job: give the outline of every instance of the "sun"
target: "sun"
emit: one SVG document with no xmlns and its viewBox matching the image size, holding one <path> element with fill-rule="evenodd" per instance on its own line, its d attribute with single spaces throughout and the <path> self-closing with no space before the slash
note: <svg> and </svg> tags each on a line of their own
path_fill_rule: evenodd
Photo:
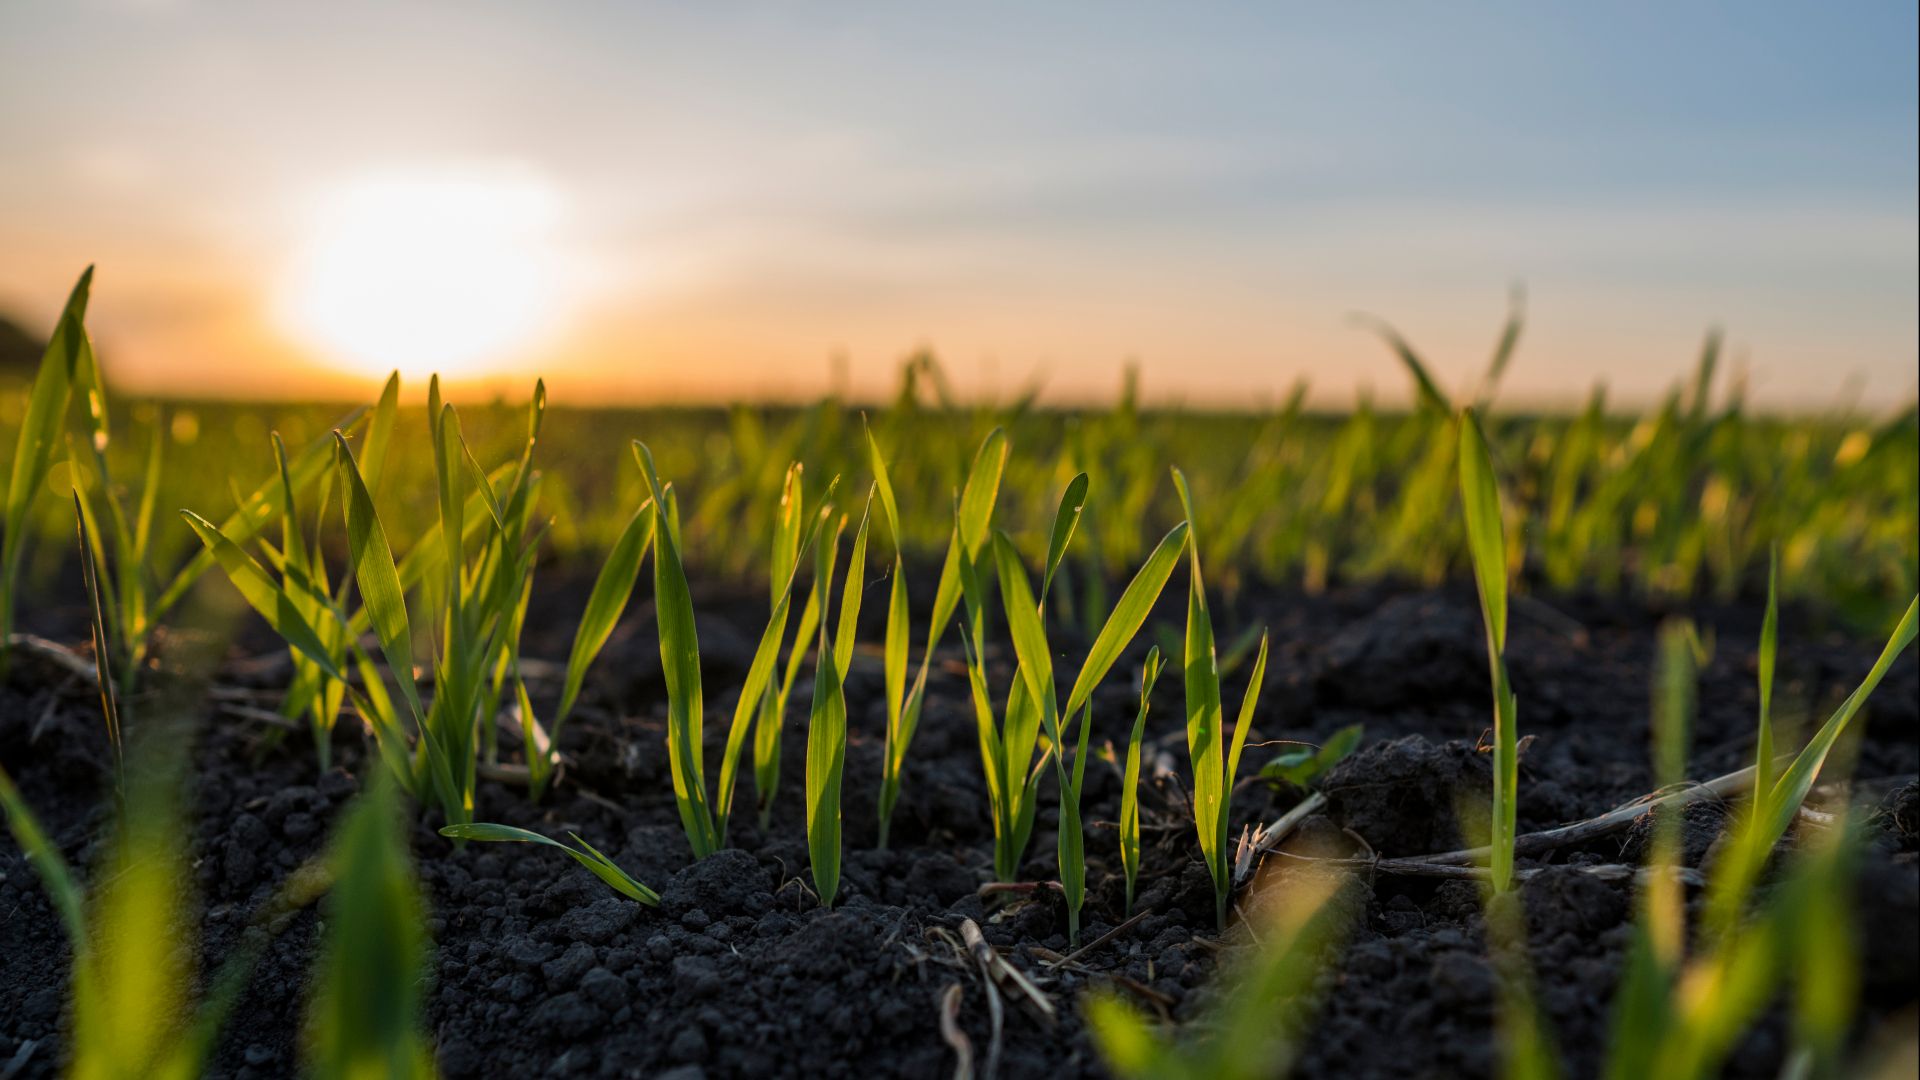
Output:
<svg viewBox="0 0 1920 1080">
<path fill-rule="evenodd" d="M 456 380 L 506 371 L 555 330 L 564 289 L 565 257 L 554 235 L 561 198 L 537 173 L 521 167 L 463 166 L 367 173 L 327 186 L 306 215 L 304 236 L 280 281 L 275 309 L 285 329 L 343 371 L 377 376 L 395 368 L 414 378 L 433 371 Z"/>
</svg>

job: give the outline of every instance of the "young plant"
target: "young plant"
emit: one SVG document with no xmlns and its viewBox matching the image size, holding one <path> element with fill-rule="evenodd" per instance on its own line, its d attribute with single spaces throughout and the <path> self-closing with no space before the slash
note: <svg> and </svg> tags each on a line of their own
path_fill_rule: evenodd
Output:
<svg viewBox="0 0 1920 1080">
<path fill-rule="evenodd" d="M 815 636 L 821 619 L 822 606 L 818 590 L 809 590 L 780 680 L 770 682 L 762 693 L 752 732 L 754 778 L 759 821 L 763 831 L 769 827 L 781 769 L 782 730 L 788 702 L 806 654 L 808 641 Z M 774 532 L 770 586 L 774 594 L 771 601 L 776 611 L 790 588 L 800 555 L 796 540 L 806 524 L 802 465 L 796 461 L 788 466 Z"/>
<path fill-rule="evenodd" d="M 124 737 L 119 706 L 119 695 L 112 675 L 106 605 L 100 583 L 100 571 L 81 494 L 75 490 L 73 500 L 83 582 L 89 602 L 95 681 L 98 690 L 110 748 L 113 755 L 113 771 L 116 795 L 123 797 L 125 776 Z"/>
<path fill-rule="evenodd" d="M 1508 675 L 1504 657 L 1507 637 L 1507 558 L 1499 489 L 1484 435 L 1472 408 L 1462 411 L 1459 427 L 1459 483 L 1472 566 L 1482 608 L 1493 693 L 1493 794 L 1490 867 L 1493 890 L 1503 893 L 1512 886 L 1517 815 L 1517 702 Z"/>
<path fill-rule="evenodd" d="M 1018 663 L 1014 683 L 1008 694 L 1004 722 L 994 727 L 976 640 L 969 663 L 983 758 L 989 774 L 989 796 L 995 809 L 996 869 L 1008 881 L 1016 871 L 1034 820 L 1036 784 L 1049 759 L 1054 765 L 1060 800 L 1057 864 L 1068 913 L 1069 938 L 1077 941 L 1085 890 L 1084 839 L 1079 810 L 1094 692 L 1138 632 L 1164 588 L 1187 541 L 1188 529 L 1178 525 L 1163 539 L 1128 586 L 1095 639 L 1062 709 L 1058 700 L 1051 650 L 1045 630 L 1045 600 L 1085 502 L 1087 479 L 1083 473 L 1069 484 L 1055 517 L 1039 596 L 1034 594 L 1025 569 L 1010 539 L 997 529 L 992 536 L 992 552 L 1003 604 Z M 977 626 L 980 585 L 972 571 L 962 574 L 971 623 Z M 1070 739 L 1060 717 L 1079 718 L 1079 730 L 1070 740 L 1078 750 L 1070 769 L 1066 757 Z M 1042 732 L 1048 741 L 1039 761 L 1029 765 Z"/>
<path fill-rule="evenodd" d="M 709 800 L 704 770 L 704 704 L 696 626 L 690 591 L 681 558 L 674 504 L 660 478 L 652 454 L 645 444 L 635 441 L 632 447 L 656 507 L 662 508 L 653 518 L 653 553 L 656 616 L 663 672 L 668 690 L 669 763 L 679 815 L 695 856 L 702 859 L 725 845 L 739 757 L 771 679 L 786 625 L 794 570 L 832 508 L 829 502 L 811 526 L 790 533 L 792 557 L 775 560 L 789 571 L 753 657 L 733 717 L 721 766 L 717 799 Z"/>
<path fill-rule="evenodd" d="M 980 443 L 963 482 L 959 512 L 936 589 L 935 602 L 916 675 L 909 689 L 906 673 L 910 642 L 910 615 L 906 585 L 901 521 L 886 463 L 869 429 L 866 438 L 872 470 L 895 552 L 884 652 L 887 723 L 878 814 L 878 848 L 887 848 L 891 821 L 899 797 L 905 760 L 921 715 L 931 660 L 961 598 L 961 560 L 978 557 L 1000 492 L 1008 454 L 1007 436 L 997 427 Z"/>
<path fill-rule="evenodd" d="M 72 346 L 72 364 L 65 378 L 71 396 L 79 399 L 83 424 L 66 434 L 71 485 L 85 529 L 105 635 L 96 645 L 106 652 L 124 708 L 143 672 L 152 631 L 214 562 L 204 551 L 166 578 L 154 563 L 154 526 L 167 442 L 163 416 L 152 423 L 138 495 L 130 503 L 110 470 L 108 452 L 113 440 L 106 385 L 98 358 L 78 316 L 56 333 L 56 344 Z M 324 477 L 331 454 L 331 440 L 321 439 L 308 446 L 291 466 L 281 450 L 278 472 L 246 497 L 235 493 L 236 509 L 220 528 L 242 542 L 260 532 L 292 502 L 292 496 Z M 369 420 L 357 409 L 339 422 L 340 427 L 365 433 L 370 447 L 384 444 L 391 427 L 391 404 Z M 31 417 L 21 436 L 38 429 L 40 419 Z"/>
<path fill-rule="evenodd" d="M 1627 1080 L 1657 1072 L 1660 1033 L 1669 1009 L 1674 986 L 1686 957 L 1685 898 L 1677 874 L 1681 865 L 1681 823 L 1678 811 L 1664 810 L 1657 814 L 1648 856 L 1649 875 L 1639 892 L 1639 910 L 1614 1011 L 1614 1034 L 1607 1075 L 1614 1080 Z M 1689 729 L 1692 723 L 1697 687 L 1695 636 L 1692 625 L 1676 619 L 1661 626 L 1653 700 L 1654 768 L 1656 788 L 1662 791 L 1684 781 Z"/>
<path fill-rule="evenodd" d="M 838 891 L 842 850 L 841 794 L 847 735 L 847 713 L 843 683 L 852 655 L 862 597 L 872 499 L 870 495 L 854 540 L 836 628 L 830 632 L 826 613 L 831 592 L 839 538 L 845 519 L 836 528 L 832 542 L 818 547 L 814 582 L 815 598 L 822 613 L 816 656 L 816 670 L 806 749 L 805 796 L 810 869 L 821 905 L 831 907 Z"/>
<path fill-rule="evenodd" d="M 1761 904 L 1753 904 L 1758 874 L 1807 792 L 1788 776 L 1815 777 L 1838 735 L 1915 634 L 1915 608 L 1911 605 L 1872 671 L 1783 775 L 1770 784 L 1770 739 L 1762 738 L 1766 767 L 1756 769 L 1757 793 L 1710 871 L 1704 932 L 1694 937 L 1694 954 L 1688 955 L 1687 911 L 1680 885 L 1679 820 L 1663 812 L 1656 828 L 1626 971 L 1614 1005 L 1614 1034 L 1605 1076 L 1625 1080 L 1655 1073 L 1688 1079 L 1717 1075 L 1742 1033 L 1772 1001 L 1783 982 L 1793 985 L 1796 1050 L 1786 1071 L 1793 1075 L 1835 1074 L 1837 1054 L 1853 1021 L 1852 1002 L 1858 980 L 1843 899 L 1853 887 L 1852 852 L 1859 845 L 1843 810 L 1832 828 L 1810 830 L 1789 871 Z M 1686 627 L 1672 626 L 1663 631 L 1655 714 L 1657 780 L 1668 781 L 1683 775 L 1686 721 L 1691 716 L 1697 643 Z M 1761 640 L 1762 714 L 1769 711 L 1777 626 L 1771 601 Z"/>
<path fill-rule="evenodd" d="M 528 528 L 539 482 L 531 462 L 545 408 L 544 385 L 536 385 L 526 442 L 517 464 L 489 476 L 466 446 L 454 408 L 441 402 L 437 378 L 429 386 L 429 415 L 437 483 L 438 523 L 398 565 L 366 479 L 385 447 L 384 437 L 368 439 L 365 470 L 340 430 L 332 435 L 335 468 L 342 494 L 351 582 L 363 604 L 352 616 L 343 611 L 347 580 L 336 597 L 327 590 L 321 564 L 268 550 L 282 577 L 277 583 L 241 546 L 244 538 L 187 511 L 183 515 L 204 544 L 209 565 L 217 561 L 251 606 L 319 672 L 309 691 L 320 698 L 344 688 L 375 737 L 383 757 L 410 794 L 432 793 L 449 822 L 470 821 L 477 768 L 477 727 L 492 723 L 527 598 L 526 580 L 542 532 Z M 406 597 L 414 585 L 431 583 L 436 572 L 443 578 L 429 599 L 438 638 L 431 703 L 423 703 L 415 678 L 413 630 Z M 358 637 L 370 627 L 406 708 L 397 709 Z M 340 652 L 343 643 L 361 680 L 350 684 Z"/>
<path fill-rule="evenodd" d="M 425 903 L 408 851 L 392 783 L 378 783 L 348 811 L 328 857 L 335 884 L 325 906 L 325 927 L 309 1010 L 306 1059 L 310 1074 L 324 1078 L 388 1077 L 425 1079 L 435 1075 L 431 1051 L 421 1031 L 423 979 L 430 943 L 425 932 Z"/>
<path fill-rule="evenodd" d="M 1123 774 L 1118 829 L 1120 858 L 1125 879 L 1125 914 L 1131 917 L 1137 880 L 1141 864 L 1141 847 L 1139 797 L 1142 746 L 1151 695 L 1163 665 L 1159 647 L 1152 647 L 1142 667 L 1140 686 L 1140 704 L 1129 736 Z"/>
<path fill-rule="evenodd" d="M 249 982 L 255 964 L 281 918 L 312 898 L 308 877 L 294 872 L 252 921 L 253 928 L 206 979 L 197 1005 L 190 991 L 200 980 L 194 968 L 192 874 L 181 838 L 188 833 L 175 793 L 180 761 L 169 747 L 155 754 L 147 742 L 111 817 L 111 837 L 91 888 L 85 890 L 4 769 L 0 770 L 0 815 L 41 882 L 63 927 L 71 953 L 71 1004 L 67 1074 L 76 1077 L 193 1077 L 202 1075 L 220 1027 Z"/>
<path fill-rule="evenodd" d="M 1286 784 L 1305 789 L 1324 776 L 1359 747 L 1365 732 L 1362 724 L 1353 724 L 1340 728 L 1319 747 L 1305 746 L 1279 754 L 1260 769 L 1260 777 L 1275 785 Z"/>
<path fill-rule="evenodd" d="M 1783 772 L 1776 776 L 1771 711 L 1772 686 L 1777 658 L 1777 573 L 1770 576 L 1769 597 L 1759 645 L 1759 722 L 1756 744 L 1754 792 L 1732 838 L 1716 863 L 1709 893 L 1707 933 L 1714 936 L 1733 934 L 1748 905 L 1751 893 L 1775 845 L 1782 839 L 1818 778 L 1830 751 L 1897 659 L 1914 640 L 1920 628 L 1920 597 L 1911 602 L 1868 674 L 1816 732 Z"/>
<path fill-rule="evenodd" d="M 322 599 L 331 586 L 321 533 L 332 488 L 332 473 L 322 474 L 318 507 L 314 516 L 314 533 L 310 541 L 303 534 L 297 496 L 299 491 L 283 442 L 275 432 L 272 441 L 280 482 L 281 545 L 274 558 L 295 610 L 315 632 L 331 663 L 327 668 L 289 645 L 293 673 L 280 712 L 291 720 L 307 717 L 321 770 L 331 766 L 331 734 L 346 699 L 347 683 L 328 674 L 328 670 L 346 672 L 350 660 L 349 627 L 343 620 L 329 617 L 334 610 L 343 610 L 350 600 L 351 578 L 343 578 L 329 601 Z M 392 373 L 368 422 L 362 454 L 366 481 L 377 490 L 384 469 L 398 408 L 399 376 Z"/>
<path fill-rule="evenodd" d="M 540 844 L 558 849 L 587 869 L 617 893 L 648 906 L 659 906 L 659 897 L 657 893 L 622 870 L 614 862 L 575 833 L 568 834 L 574 843 L 570 845 L 529 830 L 499 824 L 475 822 L 441 827 L 440 834 L 454 839 L 488 842 L 520 842 Z"/>
<path fill-rule="evenodd" d="M 20 423 L 11 465 L 0 534 L 0 676 L 5 673 L 12 644 L 18 587 L 26 549 L 28 519 L 34 500 L 52 467 L 54 453 L 60 442 L 71 393 L 83 353 L 92 352 L 84 326 L 93 268 L 89 265 L 74 286 L 54 332 L 44 350 Z"/>
<path fill-rule="evenodd" d="M 1232 880 L 1229 842 L 1233 785 L 1264 680 L 1269 641 L 1263 631 L 1254 666 L 1244 694 L 1230 749 L 1225 743 L 1223 707 L 1212 625 L 1206 598 L 1198 547 L 1189 532 L 1190 575 L 1185 636 L 1182 655 L 1189 757 L 1193 771 L 1193 805 L 1198 838 L 1215 886 L 1217 923 L 1224 929 Z M 1189 530 L 1193 529 L 1194 509 L 1186 478 L 1176 467 L 1172 474 Z"/>
<path fill-rule="evenodd" d="M 1314 874 L 1272 886 L 1259 905 L 1259 934 L 1218 976 L 1233 992 L 1219 994 L 1211 1011 L 1178 1039 L 1169 1039 L 1132 1005 L 1110 990 L 1097 993 L 1087 999 L 1086 1016 L 1092 1039 L 1104 1063 L 1122 1080 L 1256 1080 L 1285 1075 L 1302 1041 L 1299 1034 L 1313 1006 L 1312 993 L 1324 952 L 1343 932 L 1339 905 L 1331 902 L 1342 881 L 1336 876 Z"/>
<path fill-rule="evenodd" d="M 337 437 L 337 465 L 343 488 L 352 577 L 362 597 L 377 640 L 419 736 L 414 759 L 414 790 L 432 790 L 448 823 L 471 822 L 481 724 L 491 726 L 504 675 L 500 667 L 527 599 L 525 583 L 541 533 L 528 527 L 539 481 L 531 462 L 546 407 L 544 384 L 536 384 L 524 450 L 500 491 L 468 449 L 454 407 L 442 403 L 436 378 L 429 387 L 429 414 L 437 488 L 443 580 L 430 605 L 440 640 L 432 663 L 434 696 L 423 705 L 414 677 L 414 644 L 404 585 L 364 475 L 344 437 Z M 470 485 L 481 498 L 490 526 L 470 555 L 466 518 Z M 375 722 L 376 731 L 398 729 L 397 717 Z"/>
</svg>

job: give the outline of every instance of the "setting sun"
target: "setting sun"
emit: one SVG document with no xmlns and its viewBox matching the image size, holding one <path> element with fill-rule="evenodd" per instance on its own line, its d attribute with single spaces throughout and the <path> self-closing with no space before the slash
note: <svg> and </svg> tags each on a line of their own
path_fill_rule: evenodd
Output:
<svg viewBox="0 0 1920 1080">
<path fill-rule="evenodd" d="M 462 167 L 364 174 L 331 187 L 315 200 L 302 242 L 279 284 L 278 311 L 284 328 L 329 363 L 354 373 L 379 374 L 394 368 L 415 376 L 433 370 L 455 378 L 488 375 L 504 368 L 554 328 L 564 293 L 561 280 L 566 268 L 553 234 L 561 203 L 557 192 L 533 172 L 509 167 Z"/>
</svg>

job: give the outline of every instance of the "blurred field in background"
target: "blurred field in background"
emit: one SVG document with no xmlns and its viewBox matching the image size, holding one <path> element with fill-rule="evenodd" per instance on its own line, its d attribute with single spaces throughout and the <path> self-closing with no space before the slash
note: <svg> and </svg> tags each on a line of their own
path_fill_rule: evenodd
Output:
<svg viewBox="0 0 1920 1080">
<path fill-rule="evenodd" d="M 722 576 L 758 575 L 787 463 L 805 461 L 810 498 L 835 475 L 866 476 L 863 418 L 891 455 L 911 551 L 933 560 L 944 548 L 951 501 L 973 448 L 992 426 L 1005 426 L 1016 449 L 1006 477 L 1002 519 L 1029 539 L 1045 526 L 1061 485 L 1080 470 L 1093 479 L 1068 600 L 1082 599 L 1138 564 L 1148 543 L 1181 516 L 1164 470 L 1177 463 L 1190 477 L 1207 522 L 1203 554 L 1228 592 L 1250 581 L 1307 588 L 1386 578 L 1433 584 L 1463 569 L 1450 416 L 1454 403 L 1416 367 L 1421 406 L 1411 412 L 1305 410 L 1303 391 L 1273 410 L 1237 413 L 1142 408 L 1130 376 L 1107 409 L 1053 410 L 1023 398 L 991 405 L 953 401 L 936 362 L 923 356 L 905 364 L 895 400 L 865 408 L 828 397 L 809 407 L 555 409 L 538 448 L 550 559 L 596 561 L 643 499 L 643 482 L 625 452 L 629 439 L 646 439 L 683 492 L 689 563 L 699 572 Z M 1656 601 L 1760 592 L 1770 545 L 1780 545 L 1783 593 L 1867 626 L 1886 620 L 1890 599 L 1912 594 L 1920 527 L 1920 434 L 1913 405 L 1889 414 L 1757 415 L 1744 407 L 1739 389 L 1715 386 L 1711 349 L 1658 410 L 1636 415 L 1609 411 L 1599 395 L 1578 415 L 1507 415 L 1491 400 L 1488 429 L 1516 508 L 1508 525 L 1524 542 L 1523 588 L 1640 595 Z M 115 476 L 138 477 L 156 424 L 164 431 L 161 509 L 222 513 L 271 474 L 270 431 L 296 449 L 324 436 L 352 405 L 133 400 L 116 403 Z M 429 456 L 399 454 L 378 493 L 396 536 L 413 536 L 433 522 L 433 503 L 396 495 L 433 487 Z M 525 436 L 523 405 L 514 401 L 468 405 L 465 426 L 481 461 L 512 457 Z M 65 463 L 55 465 L 37 509 L 43 542 L 34 546 L 31 582 L 71 554 Z M 173 512 L 156 520 L 155 564 L 174 566 L 197 546 Z M 12 445 L 24 394 L 0 387 L 0 445 Z M 424 412 L 402 409 L 400 445 L 421 445 Z"/>
</svg>

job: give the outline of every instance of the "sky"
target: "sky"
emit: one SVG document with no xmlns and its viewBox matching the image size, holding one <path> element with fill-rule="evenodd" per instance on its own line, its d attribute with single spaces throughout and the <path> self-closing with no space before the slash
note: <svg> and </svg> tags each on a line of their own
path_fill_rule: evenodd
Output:
<svg viewBox="0 0 1920 1080">
<path fill-rule="evenodd" d="M 207 0 L 9 0 L 0 7 L 0 310 L 44 334 L 80 267 L 98 264 L 91 323 L 111 375 L 137 391 L 242 395 L 366 394 L 389 365 L 513 392 L 537 370 L 560 401 L 885 396 L 908 352 L 932 348 L 966 394 L 1006 397 L 1037 381 L 1055 401 L 1109 400 L 1132 363 L 1152 399 L 1222 405 L 1273 402 L 1304 377 L 1321 405 L 1407 400 L 1407 379 L 1355 314 L 1384 316 L 1422 350 L 1446 385 L 1470 386 L 1485 363 L 1515 284 L 1525 285 L 1528 325 L 1502 394 L 1513 403 L 1569 404 L 1604 382 L 1616 402 L 1654 401 L 1690 367 L 1707 328 L 1721 325 L 1755 402 L 1775 408 L 1891 407 L 1914 397 L 1920 339 L 1915 4 L 966 4 L 230 3 Z"/>
</svg>

